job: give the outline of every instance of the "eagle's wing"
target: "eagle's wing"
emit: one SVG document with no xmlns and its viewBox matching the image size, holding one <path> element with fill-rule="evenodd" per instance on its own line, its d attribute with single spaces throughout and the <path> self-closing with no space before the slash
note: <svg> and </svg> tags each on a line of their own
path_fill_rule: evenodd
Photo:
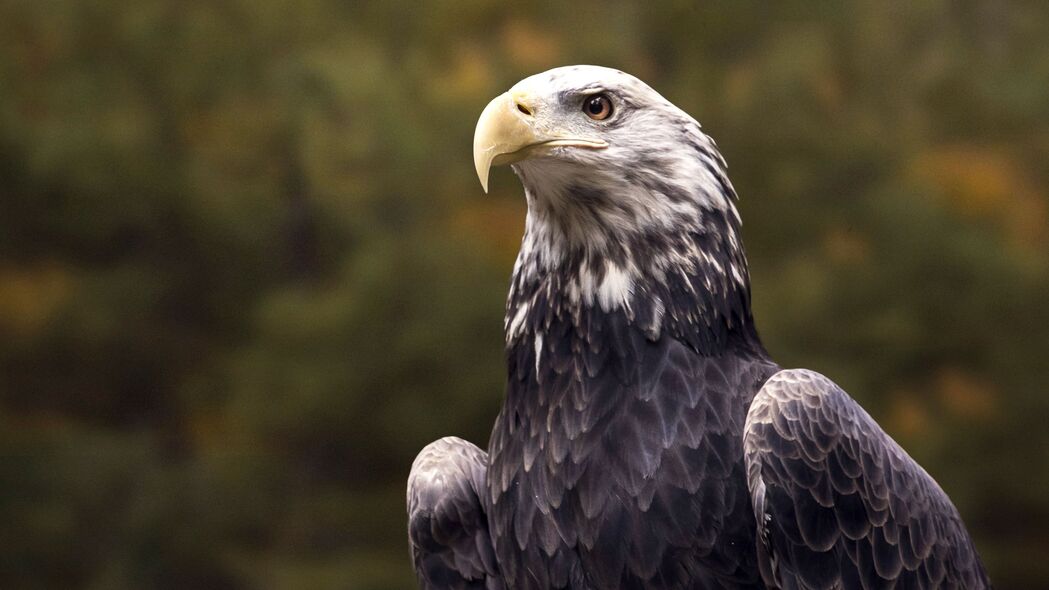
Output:
<svg viewBox="0 0 1049 590">
<path fill-rule="evenodd" d="M 780 588 L 989 588 L 989 580 L 957 511 L 941 488 L 856 402 L 826 377 L 806 369 L 777 372 L 760 390 L 748 412 L 744 436 L 745 464 L 758 530 L 757 547 L 762 574 L 768 585 Z"/>
<path fill-rule="evenodd" d="M 408 505 L 409 538 L 412 559 L 422 590 L 462 589 L 481 590 L 497 590 L 504 586 L 499 578 L 488 528 L 487 517 L 482 500 L 487 468 L 487 455 L 473 444 L 455 437 L 446 437 L 426 446 L 415 459 L 408 481 L 407 499 Z"/>
</svg>

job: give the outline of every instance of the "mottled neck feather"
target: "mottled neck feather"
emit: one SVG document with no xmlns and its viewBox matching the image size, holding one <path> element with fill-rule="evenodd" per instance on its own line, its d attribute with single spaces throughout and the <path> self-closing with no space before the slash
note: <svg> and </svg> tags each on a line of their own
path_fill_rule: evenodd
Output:
<svg viewBox="0 0 1049 590">
<path fill-rule="evenodd" d="M 704 144 L 693 146 L 700 154 L 700 178 L 692 177 L 692 182 L 665 181 L 650 171 L 666 170 L 657 157 L 617 177 L 589 170 L 584 183 L 548 161 L 538 167 L 520 166 L 515 169 L 525 184 L 529 207 L 524 238 L 514 271 L 505 320 L 507 346 L 512 346 L 528 334 L 542 336 L 554 324 L 569 322 L 584 337 L 612 315 L 625 316 L 627 322 L 655 341 L 665 334 L 680 339 L 704 354 L 716 355 L 737 344 L 762 351 L 751 316 L 748 268 L 740 239 L 740 220 L 735 208 L 735 193 L 725 174 L 723 161 L 712 147 Z"/>
</svg>

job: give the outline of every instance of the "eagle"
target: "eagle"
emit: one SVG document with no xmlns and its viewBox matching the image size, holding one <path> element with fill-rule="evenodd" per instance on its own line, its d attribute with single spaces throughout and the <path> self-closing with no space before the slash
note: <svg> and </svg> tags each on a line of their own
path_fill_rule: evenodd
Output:
<svg viewBox="0 0 1049 590">
<path fill-rule="evenodd" d="M 940 486 L 850 396 L 825 376 L 807 369 L 782 369 L 768 355 L 755 328 L 736 194 L 717 146 L 694 119 L 634 76 L 604 67 L 570 65 L 528 77 L 488 103 L 477 124 L 473 147 L 476 170 L 486 192 L 490 167 L 509 163 L 524 187 L 528 217 L 513 271 L 505 313 L 506 392 L 486 452 L 459 437 L 445 437 L 423 448 L 411 467 L 407 493 L 410 550 L 420 585 L 426 589 L 650 589 L 778 588 L 787 589 L 988 588 L 990 581 L 957 510 Z"/>
</svg>

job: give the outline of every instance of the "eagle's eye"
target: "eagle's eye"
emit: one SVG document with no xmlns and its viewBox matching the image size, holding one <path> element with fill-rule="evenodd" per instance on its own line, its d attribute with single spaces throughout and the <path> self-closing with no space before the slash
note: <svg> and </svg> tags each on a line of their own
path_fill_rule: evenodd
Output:
<svg viewBox="0 0 1049 590">
<path fill-rule="evenodd" d="M 612 104 L 610 99 L 604 94 L 598 94 L 587 98 L 584 102 L 583 110 L 591 119 L 598 120 L 603 120 L 608 118 L 612 113 Z"/>
</svg>

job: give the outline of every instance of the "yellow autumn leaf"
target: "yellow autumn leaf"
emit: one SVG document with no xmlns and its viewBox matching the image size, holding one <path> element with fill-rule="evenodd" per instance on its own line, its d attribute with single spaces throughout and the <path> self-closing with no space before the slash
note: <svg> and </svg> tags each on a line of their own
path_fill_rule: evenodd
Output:
<svg viewBox="0 0 1049 590">
<path fill-rule="evenodd" d="M 939 400 L 948 411 L 956 415 L 967 418 L 985 418 L 995 415 L 997 408 L 996 400 L 999 396 L 994 386 L 986 380 L 977 375 L 962 369 L 953 367 L 947 367 L 938 371 L 934 379 L 935 389 Z"/>
<path fill-rule="evenodd" d="M 72 282 L 67 272 L 56 264 L 46 264 L 41 266 L 29 268 L 11 267 L 0 267 L 0 331 L 23 337 L 31 336 L 41 329 L 54 315 L 61 306 L 66 301 L 72 290 Z"/>
<path fill-rule="evenodd" d="M 1049 197 L 1040 189 L 1018 157 L 1011 155 L 1008 149 L 974 145 L 939 146 L 919 156 L 911 163 L 912 176 L 921 184 L 930 185 L 946 198 L 950 206 L 968 216 L 988 219 L 1001 228 L 1010 240 L 1020 246 L 1042 248 L 1049 242 Z"/>
<path fill-rule="evenodd" d="M 887 426 L 892 432 L 897 433 L 903 437 L 908 438 L 916 437 L 927 431 L 931 424 L 928 411 L 917 394 L 911 391 L 898 391 L 892 397 L 892 401 L 889 412 L 889 418 Z"/>
<path fill-rule="evenodd" d="M 452 225 L 457 232 L 477 237 L 490 245 L 496 255 L 512 260 L 520 246 L 525 216 L 524 203 L 514 199 L 502 198 L 489 198 L 486 203 L 476 204 L 463 208 L 454 215 Z"/>
<path fill-rule="evenodd" d="M 562 53 L 560 44 L 556 37 L 544 31 L 529 21 L 518 19 L 514 19 L 507 22 L 502 31 L 502 37 L 504 49 L 508 57 L 515 65 L 527 70 L 538 70 L 550 67 L 557 64 Z"/>
<path fill-rule="evenodd" d="M 467 98 L 485 97 L 490 91 L 493 78 L 493 70 L 488 50 L 478 43 L 469 41 L 457 44 L 448 63 L 429 85 L 432 96 L 441 102 L 452 102 Z"/>
<path fill-rule="evenodd" d="M 868 241 L 856 231 L 843 227 L 835 227 L 826 233 L 823 242 L 825 251 L 832 260 L 838 263 L 848 264 L 861 262 L 866 259 L 870 249 Z"/>
</svg>

